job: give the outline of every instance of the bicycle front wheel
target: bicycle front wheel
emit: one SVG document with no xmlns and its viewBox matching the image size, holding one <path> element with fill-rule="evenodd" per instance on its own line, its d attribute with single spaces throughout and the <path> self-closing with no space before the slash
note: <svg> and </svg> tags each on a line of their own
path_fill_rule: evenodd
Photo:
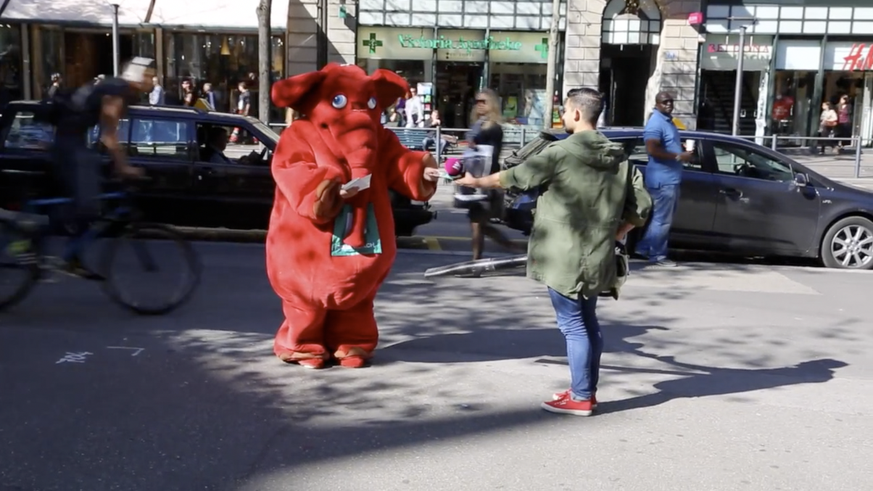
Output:
<svg viewBox="0 0 873 491">
<path fill-rule="evenodd" d="M 158 224 L 132 224 L 116 237 L 110 239 L 103 256 L 102 271 L 106 276 L 103 289 L 111 299 L 123 307 L 142 315 L 159 315 L 171 312 L 188 301 L 200 282 L 201 268 L 199 258 L 188 241 L 172 227 Z"/>
<path fill-rule="evenodd" d="M 34 286 L 39 277 L 38 255 L 36 254 L 35 245 L 31 237 L 9 222 L 0 222 L 0 311 L 9 308 L 23 300 Z"/>
</svg>

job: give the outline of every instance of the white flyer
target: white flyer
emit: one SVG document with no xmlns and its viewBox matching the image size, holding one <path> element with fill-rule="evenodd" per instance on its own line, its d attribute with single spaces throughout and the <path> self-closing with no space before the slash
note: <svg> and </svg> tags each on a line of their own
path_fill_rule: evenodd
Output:
<svg viewBox="0 0 873 491">
<path fill-rule="evenodd" d="M 365 175 L 366 176 L 352 180 L 342 186 L 341 190 L 349 190 L 352 188 L 357 188 L 359 191 L 364 190 L 369 188 L 372 174 Z"/>
</svg>

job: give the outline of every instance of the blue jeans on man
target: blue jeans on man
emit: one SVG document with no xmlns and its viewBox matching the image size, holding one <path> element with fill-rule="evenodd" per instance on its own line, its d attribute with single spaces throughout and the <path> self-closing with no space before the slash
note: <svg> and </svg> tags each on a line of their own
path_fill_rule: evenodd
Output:
<svg viewBox="0 0 873 491">
<path fill-rule="evenodd" d="M 652 262 L 664 261 L 667 257 L 669 234 L 673 219 L 679 201 L 680 189 L 680 184 L 661 184 L 654 187 L 646 187 L 652 199 L 652 218 L 641 240 L 636 247 L 637 254 L 647 257 Z"/>
<path fill-rule="evenodd" d="M 577 299 L 568 298 L 549 287 L 549 295 L 556 314 L 557 323 L 566 340 L 567 354 L 571 376 L 571 396 L 576 400 L 589 400 L 595 395 L 599 378 L 600 363 L 603 350 L 603 341 L 599 323 L 596 313 L 597 295 L 585 298 L 580 295 Z"/>
</svg>

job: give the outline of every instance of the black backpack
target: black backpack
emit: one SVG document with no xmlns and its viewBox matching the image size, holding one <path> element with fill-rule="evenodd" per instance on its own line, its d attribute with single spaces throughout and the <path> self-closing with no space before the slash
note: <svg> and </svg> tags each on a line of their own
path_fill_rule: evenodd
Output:
<svg viewBox="0 0 873 491">
<path fill-rule="evenodd" d="M 72 122 L 84 116 L 87 101 L 94 89 L 94 85 L 90 84 L 76 89 L 62 88 L 58 88 L 51 97 L 48 97 L 41 101 L 38 108 L 35 112 L 34 117 L 35 121 L 46 123 L 56 127 L 62 120 Z"/>
</svg>

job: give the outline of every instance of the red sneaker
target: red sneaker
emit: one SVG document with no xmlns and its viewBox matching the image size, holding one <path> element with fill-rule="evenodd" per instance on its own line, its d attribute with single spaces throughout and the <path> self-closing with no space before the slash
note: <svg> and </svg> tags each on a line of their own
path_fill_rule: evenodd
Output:
<svg viewBox="0 0 873 491">
<path fill-rule="evenodd" d="M 555 413 L 582 416 L 590 416 L 593 412 L 592 400 L 579 401 L 573 400 L 572 397 L 567 397 L 557 400 L 542 402 L 541 407 L 547 411 Z"/>
<path fill-rule="evenodd" d="M 553 394 L 553 402 L 570 396 L 570 389 L 567 390 L 562 392 L 560 392 Z M 593 408 L 597 407 L 596 395 L 592 395 L 590 400 Z"/>
</svg>

